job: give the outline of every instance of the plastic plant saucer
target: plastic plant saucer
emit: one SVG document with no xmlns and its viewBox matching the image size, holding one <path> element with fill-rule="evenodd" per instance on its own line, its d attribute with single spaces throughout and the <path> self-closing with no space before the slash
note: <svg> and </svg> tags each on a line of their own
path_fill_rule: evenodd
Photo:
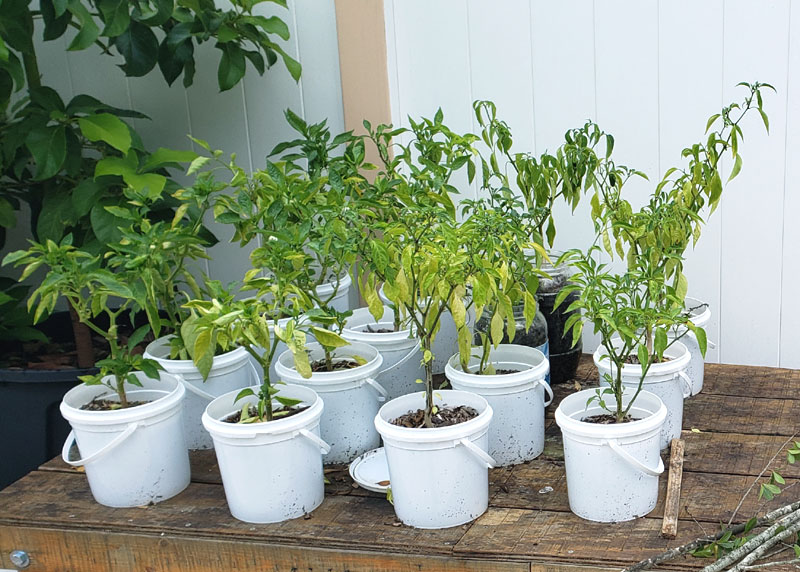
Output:
<svg viewBox="0 0 800 572">
<path fill-rule="evenodd" d="M 389 472 L 384 447 L 366 452 L 349 464 L 349 472 L 354 481 L 360 485 L 364 489 L 384 494 L 389 487 Z"/>
</svg>

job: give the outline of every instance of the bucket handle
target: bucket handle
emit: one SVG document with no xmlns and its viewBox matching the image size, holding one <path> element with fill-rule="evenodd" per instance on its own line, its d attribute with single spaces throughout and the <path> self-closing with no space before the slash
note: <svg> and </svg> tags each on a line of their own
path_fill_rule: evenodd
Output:
<svg viewBox="0 0 800 572">
<path fill-rule="evenodd" d="M 491 469 L 496 467 L 496 462 L 494 458 L 467 438 L 462 438 L 456 443 L 463 445 L 466 449 L 487 466 L 487 468 Z"/>
<path fill-rule="evenodd" d="M 322 455 L 329 454 L 331 447 L 328 443 L 312 432 L 306 429 L 299 429 L 298 434 L 306 438 L 318 446 Z"/>
<path fill-rule="evenodd" d="M 394 364 L 378 372 L 377 377 L 392 370 L 399 367 L 407 361 L 419 350 L 420 346 L 419 340 L 408 353 L 404 357 Z"/>
<path fill-rule="evenodd" d="M 364 381 L 372 387 L 378 392 L 377 400 L 380 402 L 385 402 L 389 395 L 385 388 L 373 378 L 365 378 Z"/>
<path fill-rule="evenodd" d="M 253 376 L 253 383 L 249 385 L 261 385 L 262 380 L 261 380 L 252 358 L 251 356 L 248 356 L 248 364 L 250 367 L 251 372 Z"/>
<path fill-rule="evenodd" d="M 74 430 L 70 432 L 66 440 L 62 449 L 62 460 L 66 463 L 74 467 L 82 466 L 87 464 L 100 458 L 108 453 L 130 437 L 139 426 L 139 423 L 132 423 L 127 426 L 125 430 L 119 434 L 97 451 L 85 458 L 74 461 L 69 459 L 69 453 L 73 443 L 75 442 L 75 437 Z"/>
<path fill-rule="evenodd" d="M 549 398 L 544 404 L 544 408 L 550 405 L 554 399 L 554 395 L 551 387 L 544 378 L 538 380 L 538 383 L 541 384 Z"/>
<path fill-rule="evenodd" d="M 189 392 L 209 402 L 217 397 L 204 391 L 193 384 L 189 383 L 181 374 L 173 374 L 184 386 Z"/>
<path fill-rule="evenodd" d="M 649 468 L 622 448 L 615 440 L 609 440 L 605 442 L 617 455 L 639 471 L 647 475 L 657 477 L 664 472 L 665 468 L 662 459 L 659 457 L 657 469 L 653 469 Z"/>
<path fill-rule="evenodd" d="M 678 371 L 677 376 L 681 378 L 684 384 L 683 398 L 687 398 L 692 396 L 693 384 L 691 378 L 683 371 Z"/>
</svg>

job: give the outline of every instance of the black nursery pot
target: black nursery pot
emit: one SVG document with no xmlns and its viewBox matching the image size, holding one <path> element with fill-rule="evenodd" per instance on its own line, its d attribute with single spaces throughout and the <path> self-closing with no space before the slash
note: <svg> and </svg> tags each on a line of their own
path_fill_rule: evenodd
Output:
<svg viewBox="0 0 800 572">
<path fill-rule="evenodd" d="M 96 373 L 96 369 L 37 370 L 20 368 L 0 369 L 0 402 L 3 408 L 0 418 L 0 490 L 60 453 L 63 444 L 71 427 L 61 416 L 59 406 L 63 396 L 68 390 L 80 383 L 78 376 Z M 67 312 L 55 314 L 45 322 L 44 331 L 54 339 L 71 336 L 72 331 Z"/>
<path fill-rule="evenodd" d="M 579 298 L 579 292 L 570 293 L 558 308 L 554 309 L 555 299 L 563 287 L 567 285 L 571 272 L 569 267 L 563 265 L 554 267 L 546 263 L 542 267 L 552 278 L 541 280 L 537 294 L 537 298 L 540 310 L 543 314 L 547 323 L 547 328 L 549 345 L 550 375 L 551 383 L 562 383 L 574 378 L 579 363 L 582 350 L 582 340 L 572 347 L 572 336 L 570 332 L 565 335 L 564 326 L 568 318 L 577 311 L 569 312 L 565 311 L 573 301 Z"/>
</svg>

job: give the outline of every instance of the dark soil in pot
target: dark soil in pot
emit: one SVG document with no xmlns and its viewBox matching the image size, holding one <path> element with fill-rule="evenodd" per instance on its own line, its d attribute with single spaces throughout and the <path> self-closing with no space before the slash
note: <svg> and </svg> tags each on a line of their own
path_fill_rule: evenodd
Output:
<svg viewBox="0 0 800 572">
<path fill-rule="evenodd" d="M 622 420 L 623 421 L 618 422 L 615 415 L 609 414 L 598 414 L 581 419 L 581 421 L 588 423 L 608 425 L 612 424 L 633 422 L 639 420 L 628 415 Z"/>
<path fill-rule="evenodd" d="M 357 361 L 349 359 L 334 359 L 330 370 L 327 366 L 325 360 L 320 360 L 312 362 L 310 365 L 312 372 L 320 373 L 346 370 L 356 368 L 360 365 Z"/>
<path fill-rule="evenodd" d="M 434 427 L 446 427 L 462 423 L 478 417 L 478 412 L 474 408 L 467 406 L 454 406 L 456 407 L 442 406 L 431 418 Z M 389 422 L 400 427 L 415 428 L 424 428 L 424 409 L 417 409 L 419 410 L 409 412 L 395 419 Z"/>
</svg>

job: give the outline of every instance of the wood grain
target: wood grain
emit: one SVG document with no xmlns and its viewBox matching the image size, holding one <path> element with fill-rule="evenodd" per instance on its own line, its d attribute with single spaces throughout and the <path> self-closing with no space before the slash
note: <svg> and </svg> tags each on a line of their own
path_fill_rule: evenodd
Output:
<svg viewBox="0 0 800 572">
<path fill-rule="evenodd" d="M 664 515 L 661 532 L 662 536 L 673 540 L 677 534 L 683 465 L 684 449 L 684 442 L 680 439 L 674 439 L 671 441 L 669 469 L 664 509 Z"/>
</svg>

